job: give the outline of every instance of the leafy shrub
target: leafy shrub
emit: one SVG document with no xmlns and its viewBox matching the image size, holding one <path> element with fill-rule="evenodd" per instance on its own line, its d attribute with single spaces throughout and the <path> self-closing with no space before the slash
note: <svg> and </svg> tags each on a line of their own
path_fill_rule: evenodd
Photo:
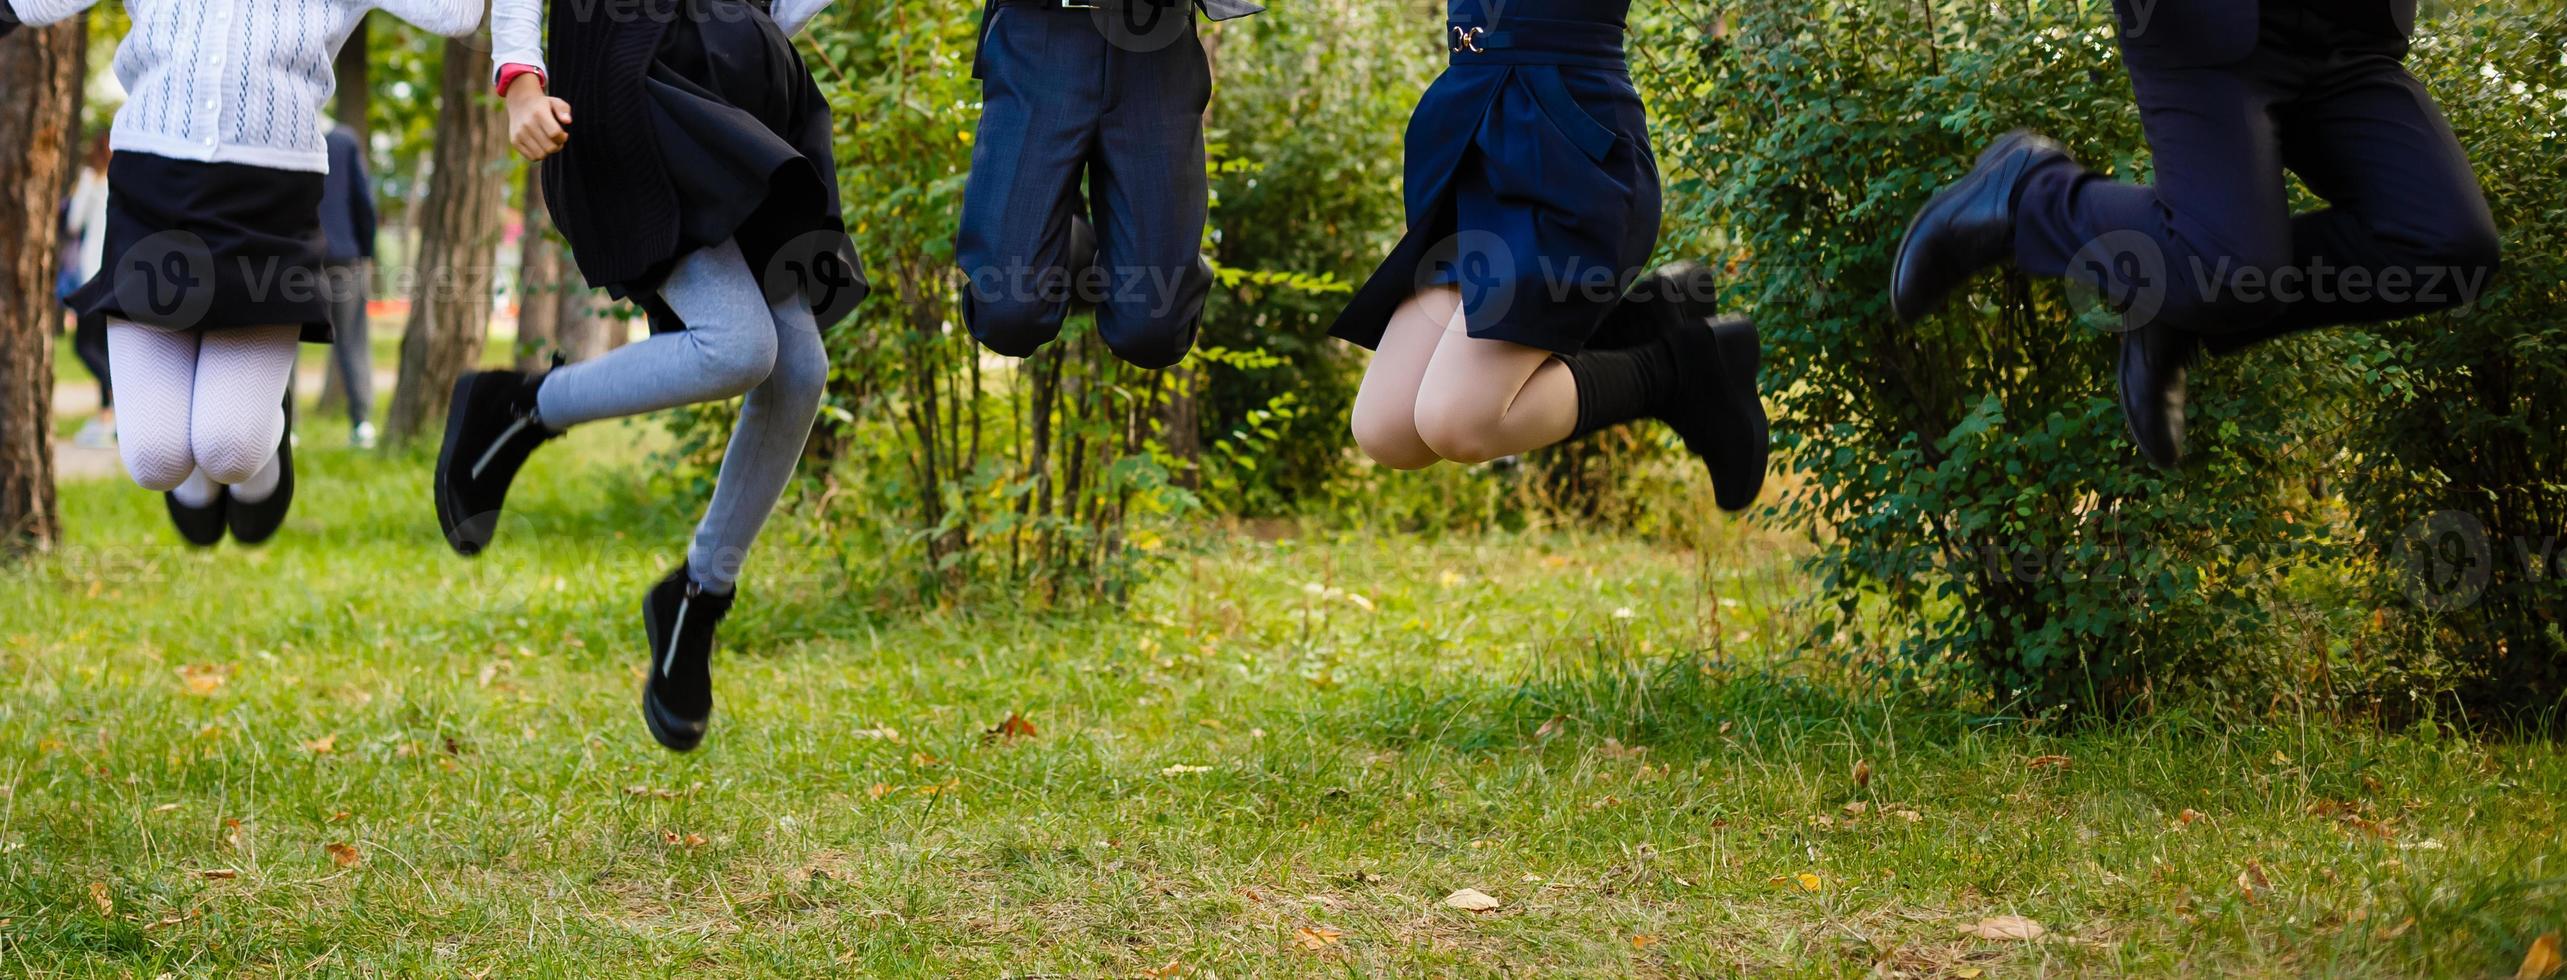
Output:
<svg viewBox="0 0 2567 980">
<path fill-rule="evenodd" d="M 1814 640 L 1841 650 L 1892 650 L 1882 668 L 1904 676 L 1961 667 L 1998 698 L 2040 710 L 2121 707 L 2158 679 L 2217 662 L 2238 645 L 2258 642 L 2276 574 L 2335 555 L 2335 543 L 2292 511 L 2335 448 L 2335 418 L 2359 380 L 2342 336 L 2312 337 L 2215 363 L 2195 376 L 2193 432 L 2200 462 L 2179 478 L 2151 471 L 2128 444 L 2114 400 L 2107 316 L 2051 284 L 1988 276 L 1944 314 L 1909 329 L 1894 324 L 1886 296 L 1890 258 L 1909 215 L 2001 132 L 2024 125 L 2056 136 L 2092 166 L 2144 181 L 2146 153 L 2107 10 L 2069 5 L 1803 4 L 1753 0 L 1733 5 L 1732 32 L 1703 45 L 1711 76 L 1689 120 L 1719 142 L 1703 210 L 1736 236 L 1739 288 L 1767 331 L 1778 436 L 1796 487 L 1779 509 L 1826 545 L 1813 562 L 1822 600 L 1834 609 Z"/>
<path fill-rule="evenodd" d="M 2398 611 L 2392 624 L 2409 642 L 2408 659 L 2447 661 L 2459 705 L 2497 717 L 2530 722 L 2567 700 L 2567 639 L 2560 622 L 2567 609 L 2567 545 L 2567 401 L 2567 218 L 2567 37 L 2567 11 L 2560 4 L 2480 3 L 2457 11 L 2418 44 L 2414 68 L 2443 103 L 2473 160 L 2507 241 L 2506 268 L 2470 311 L 2398 324 L 2379 331 L 2395 368 L 2383 373 L 2380 397 L 2356 414 L 2360 455 L 2346 487 L 2376 573 L 2379 606 Z"/>
</svg>

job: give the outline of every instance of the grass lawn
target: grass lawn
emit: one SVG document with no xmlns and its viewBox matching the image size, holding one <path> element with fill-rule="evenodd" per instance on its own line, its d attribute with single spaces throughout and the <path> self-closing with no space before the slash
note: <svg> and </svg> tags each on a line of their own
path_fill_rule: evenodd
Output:
<svg viewBox="0 0 2567 980">
<path fill-rule="evenodd" d="M 274 547 L 187 552 L 163 525 L 156 498 L 111 481 L 65 488 L 70 546 L 0 582 L 0 971 L 15 975 L 1419 975 L 2511 975 L 2536 936 L 2567 926 L 2567 757 L 2555 744 L 2486 744 L 2432 732 L 2388 734 L 2311 719 L 2220 720 L 2175 710 L 2131 726 L 2062 736 L 1936 707 L 1860 699 L 1793 657 L 1795 580 L 1773 540 L 1737 530 L 1706 555 L 1566 533 L 1432 540 L 1372 533 L 1208 534 L 1126 609 L 1042 614 L 998 602 L 935 610 L 888 598 L 879 562 L 837 554 L 793 521 L 772 533 L 717 661 L 720 713 L 706 749 L 681 758 L 655 748 L 638 721 L 638 593 L 667 569 L 698 503 L 661 496 L 627 464 L 632 429 L 593 426 L 537 462 L 495 553 L 467 563 L 437 544 L 420 460 L 307 450 L 297 517 Z M 2039 922 L 2041 939 L 1982 938 L 1963 931 L 1999 915 Z M 1500 903 L 1477 913 L 1445 904 L 1466 887 Z M 986 735 L 1014 712 L 1031 734 Z"/>
</svg>

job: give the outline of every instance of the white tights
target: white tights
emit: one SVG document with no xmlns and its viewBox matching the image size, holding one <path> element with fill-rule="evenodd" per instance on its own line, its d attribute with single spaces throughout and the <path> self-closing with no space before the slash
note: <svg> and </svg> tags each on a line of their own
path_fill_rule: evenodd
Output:
<svg viewBox="0 0 2567 980">
<path fill-rule="evenodd" d="M 202 332 L 168 332 L 123 321 L 110 321 L 107 328 L 111 378 L 118 395 L 119 445 L 127 470 L 137 484 L 155 491 L 181 490 L 191 504 L 206 503 L 214 484 L 231 485 L 242 499 L 263 499 L 279 476 L 275 456 L 286 426 L 283 403 L 293 370 L 301 328 L 289 325 L 225 329 Z"/>
</svg>

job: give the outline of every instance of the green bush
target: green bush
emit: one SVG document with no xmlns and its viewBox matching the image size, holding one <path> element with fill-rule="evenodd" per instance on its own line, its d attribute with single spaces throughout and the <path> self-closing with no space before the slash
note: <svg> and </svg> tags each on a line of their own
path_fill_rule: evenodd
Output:
<svg viewBox="0 0 2567 980">
<path fill-rule="evenodd" d="M 1814 641 L 1841 652 L 1891 651 L 1877 666 L 1904 677 L 1961 668 L 1999 700 L 2041 711 L 2124 707 L 2156 681 L 2217 664 L 2261 635 L 2276 574 L 2335 555 L 2332 541 L 2292 511 L 2333 450 L 2335 419 L 2360 379 L 2342 337 L 2315 337 L 2214 364 L 2195 376 L 2193 432 L 2200 462 L 2179 478 L 2151 471 L 2128 444 L 2114 399 L 2109 315 L 2053 286 L 2011 274 L 1986 277 L 1946 313 L 1909 329 L 1893 322 L 1886 295 L 1890 257 L 1909 215 L 1999 133 L 2025 126 L 2055 135 L 2091 166 L 2144 181 L 2146 153 L 2107 11 L 2062 5 L 1806 4 L 1754 0 L 1734 5 L 1731 35 L 1705 43 L 1710 79 L 1688 111 L 1719 143 L 1703 209 L 1736 236 L 1737 289 L 1767 330 L 1778 439 L 1794 484 L 1780 513 L 1812 530 L 1824 547 L 1813 561 L 1827 615 Z"/>
<path fill-rule="evenodd" d="M 2567 700 L 2567 642 L 2559 620 L 2567 611 L 2567 543 L 2567 400 L 2567 247 L 2567 17 L 2560 3 L 2484 3 L 2456 11 L 2418 44 L 2414 67 L 2444 104 L 2480 175 L 2507 241 L 2505 269 L 2470 311 L 2388 326 L 2379 333 L 2391 355 L 2378 400 L 2356 413 L 2358 454 L 2346 489 L 2377 573 L 2379 606 L 2393 610 L 2410 659 L 2447 661 L 2458 705 L 2497 720 L 2535 721 Z"/>
</svg>

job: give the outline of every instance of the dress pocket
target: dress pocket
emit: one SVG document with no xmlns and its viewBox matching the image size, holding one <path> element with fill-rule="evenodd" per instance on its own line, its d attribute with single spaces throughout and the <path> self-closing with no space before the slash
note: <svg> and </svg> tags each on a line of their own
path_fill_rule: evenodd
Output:
<svg viewBox="0 0 2567 980">
<path fill-rule="evenodd" d="M 1519 70 L 1544 115 L 1568 140 L 1593 161 L 1602 163 L 1621 137 L 1612 129 L 1598 120 L 1581 105 L 1555 67 L 1527 67 Z"/>
</svg>

